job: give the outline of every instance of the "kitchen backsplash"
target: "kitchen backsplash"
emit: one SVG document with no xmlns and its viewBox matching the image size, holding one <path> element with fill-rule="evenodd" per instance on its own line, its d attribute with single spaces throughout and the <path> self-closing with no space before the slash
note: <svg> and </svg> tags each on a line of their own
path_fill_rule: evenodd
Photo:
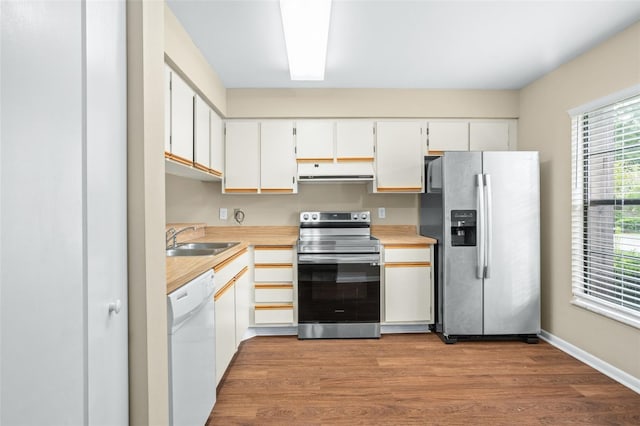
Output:
<svg viewBox="0 0 640 426">
<path fill-rule="evenodd" d="M 298 215 L 300 211 L 324 210 L 345 211 L 361 209 L 371 211 L 373 224 L 388 225 L 418 225 L 418 208 L 419 198 L 417 194 L 369 194 L 366 185 L 358 183 L 320 184 L 299 184 L 299 193 L 292 195 L 243 195 L 221 194 L 221 182 L 203 182 L 166 174 L 166 222 L 203 222 L 213 226 L 237 226 L 234 216 L 234 209 L 240 208 L 245 214 L 243 225 L 298 225 Z M 219 220 L 219 208 L 227 208 L 228 220 Z M 378 210 L 381 206 L 385 208 L 385 219 L 378 219 Z"/>
</svg>

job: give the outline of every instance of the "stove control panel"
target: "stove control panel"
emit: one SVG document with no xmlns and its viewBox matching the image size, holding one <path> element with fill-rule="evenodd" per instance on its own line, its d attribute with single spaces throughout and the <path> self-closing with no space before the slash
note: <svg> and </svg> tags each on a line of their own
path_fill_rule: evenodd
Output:
<svg viewBox="0 0 640 426">
<path fill-rule="evenodd" d="M 356 212 L 300 212 L 300 223 L 335 223 L 339 222 L 346 223 L 370 223 L 370 211 L 360 211 Z"/>
</svg>

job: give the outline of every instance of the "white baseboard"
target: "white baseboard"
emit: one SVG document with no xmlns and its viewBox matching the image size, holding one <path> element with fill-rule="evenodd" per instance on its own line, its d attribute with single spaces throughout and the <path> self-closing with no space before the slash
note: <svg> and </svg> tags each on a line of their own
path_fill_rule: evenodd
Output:
<svg viewBox="0 0 640 426">
<path fill-rule="evenodd" d="M 595 369 L 639 394 L 640 394 L 640 379 L 633 376 L 604 361 L 560 338 L 544 330 L 541 330 L 539 337 L 566 353 L 590 366 Z"/>
</svg>

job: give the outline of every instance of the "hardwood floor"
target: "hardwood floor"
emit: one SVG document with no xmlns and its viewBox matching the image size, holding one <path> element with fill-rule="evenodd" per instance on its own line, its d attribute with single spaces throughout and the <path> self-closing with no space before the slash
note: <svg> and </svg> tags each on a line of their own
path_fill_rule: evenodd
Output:
<svg viewBox="0 0 640 426">
<path fill-rule="evenodd" d="M 640 395 L 544 342 L 534 345 L 517 342 L 461 342 L 454 345 L 444 345 L 435 334 L 407 334 L 403 335 L 384 335 L 378 340 L 298 340 L 295 336 L 257 337 L 244 342 L 227 373 L 207 425 L 259 424 L 298 425 L 453 425 L 457 424 L 524 425 L 640 425 Z"/>
</svg>

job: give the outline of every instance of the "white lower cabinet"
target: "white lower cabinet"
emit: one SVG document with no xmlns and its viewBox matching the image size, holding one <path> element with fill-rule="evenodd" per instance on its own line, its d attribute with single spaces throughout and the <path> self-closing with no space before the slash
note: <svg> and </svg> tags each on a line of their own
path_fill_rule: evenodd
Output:
<svg viewBox="0 0 640 426">
<path fill-rule="evenodd" d="M 433 323 L 433 280 L 431 264 L 432 260 L 432 251 L 430 245 L 420 244 L 386 245 L 384 251 L 385 262 L 384 267 L 384 323 Z"/>
<path fill-rule="evenodd" d="M 293 246 L 269 245 L 255 246 L 254 253 L 254 273 L 255 285 L 254 298 L 255 302 L 254 311 L 254 325 L 290 325 L 294 323 L 294 311 L 293 307 L 294 295 L 294 276 L 293 261 L 295 255 Z"/>
<path fill-rule="evenodd" d="M 215 308 L 216 371 L 216 381 L 219 383 L 234 355 L 244 333 L 248 327 L 251 301 L 248 267 L 248 250 L 245 248 L 227 259 L 214 266 L 214 279 L 216 286 L 216 291 L 214 296 Z"/>
<path fill-rule="evenodd" d="M 235 308 L 235 294 L 232 280 L 231 285 L 224 287 L 215 294 L 215 326 L 216 356 L 216 383 L 218 385 L 235 353 L 236 347 Z"/>
<path fill-rule="evenodd" d="M 250 317 L 252 305 L 252 291 L 250 279 L 250 275 L 248 272 L 249 267 L 244 267 L 241 271 L 235 278 L 235 310 L 236 344 L 236 348 L 238 347 L 250 325 Z"/>
<path fill-rule="evenodd" d="M 390 265 L 385 267 L 385 322 L 406 322 L 427 321 L 431 320 L 431 289 L 430 280 L 431 268 L 424 266 L 402 266 Z"/>
</svg>

